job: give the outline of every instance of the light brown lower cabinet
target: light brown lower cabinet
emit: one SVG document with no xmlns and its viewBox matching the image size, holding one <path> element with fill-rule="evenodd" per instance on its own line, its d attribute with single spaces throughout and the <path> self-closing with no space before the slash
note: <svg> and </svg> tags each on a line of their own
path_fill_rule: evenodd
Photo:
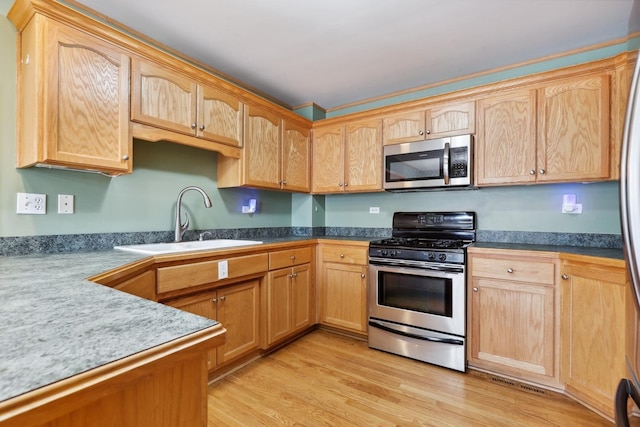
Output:
<svg viewBox="0 0 640 427">
<path fill-rule="evenodd" d="M 259 323 L 260 279 L 253 279 L 236 284 L 202 292 L 193 295 L 182 297 L 165 303 L 173 307 L 219 321 L 227 331 L 226 343 L 209 352 L 208 357 L 208 366 L 210 371 L 222 366 L 245 355 L 253 350 L 257 350 L 260 345 Z"/>
<path fill-rule="evenodd" d="M 470 279 L 468 309 L 469 366 L 552 387 L 559 388 L 559 325 L 556 319 L 559 305 L 559 294 L 556 282 L 559 262 L 557 253 L 469 248 L 469 275 Z"/>
<path fill-rule="evenodd" d="M 567 394 L 589 407 L 611 418 L 615 415 L 613 404 L 616 388 L 620 379 L 629 377 L 626 362 L 626 356 L 636 366 L 636 340 L 637 316 L 624 262 L 599 258 L 573 257 L 562 260 L 562 311 L 561 315 L 562 329 L 562 379 L 565 384 Z"/>
<path fill-rule="evenodd" d="M 319 320 L 321 324 L 360 334 L 366 334 L 367 326 L 367 246 L 332 245 L 320 245 L 319 304 L 320 316 Z"/>
</svg>

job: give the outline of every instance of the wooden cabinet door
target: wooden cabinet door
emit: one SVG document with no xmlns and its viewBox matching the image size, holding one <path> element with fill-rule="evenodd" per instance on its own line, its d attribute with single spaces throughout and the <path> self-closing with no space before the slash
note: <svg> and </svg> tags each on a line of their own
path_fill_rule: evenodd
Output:
<svg viewBox="0 0 640 427">
<path fill-rule="evenodd" d="M 21 129 L 21 139 L 23 143 L 18 151 L 18 166 L 26 166 L 38 162 L 77 168 L 122 172 L 131 172 L 132 140 L 129 130 L 129 92 L 130 58 L 125 52 L 110 44 L 90 35 L 39 16 L 36 21 L 23 33 L 22 56 L 33 58 L 33 64 L 26 60 L 21 69 L 23 101 L 21 114 L 25 121 Z M 40 24 L 46 24 L 47 34 L 45 47 L 38 45 L 35 33 Z M 39 63 L 37 49 L 44 49 L 44 63 Z M 36 128 L 40 113 L 44 114 L 41 129 Z M 47 81 L 42 89 L 38 89 L 39 82 Z"/>
<path fill-rule="evenodd" d="M 538 181 L 577 181 L 609 178 L 610 165 L 609 109 L 610 76 L 605 74 L 566 80 L 546 86 L 539 91 L 538 124 Z"/>
<path fill-rule="evenodd" d="M 424 139 L 426 136 L 425 132 L 426 114 L 423 109 L 400 113 L 383 118 L 383 145 L 387 145 L 413 141 Z"/>
<path fill-rule="evenodd" d="M 285 120 L 283 124 L 282 149 L 282 158 L 281 162 L 282 172 L 282 189 L 290 191 L 306 192 L 310 192 L 310 129 L 290 123 Z"/>
<path fill-rule="evenodd" d="M 554 286 L 547 286 L 530 283 L 517 283 L 502 280 L 478 278 L 474 277 L 472 281 L 470 326 L 471 330 L 470 353 L 470 364 L 499 371 L 504 368 L 510 373 L 519 372 L 519 376 L 524 378 L 531 373 L 534 379 L 541 377 L 552 379 L 556 376 L 554 327 L 555 323 L 555 308 Z"/>
<path fill-rule="evenodd" d="M 291 333 L 292 329 L 292 299 L 291 291 L 292 271 L 291 267 L 270 272 L 268 276 L 268 282 L 266 288 L 267 312 L 267 344 L 269 345 L 285 337 Z"/>
<path fill-rule="evenodd" d="M 312 192 L 317 193 L 331 193 L 342 192 L 344 187 L 344 171 L 343 126 L 327 127 L 314 129 L 313 134 L 312 167 Z"/>
<path fill-rule="evenodd" d="M 454 104 L 446 104 L 430 107 L 426 112 L 426 132 L 427 139 L 438 138 L 449 136 L 465 134 L 473 134 L 475 131 L 475 103 L 472 101 Z"/>
<path fill-rule="evenodd" d="M 222 91 L 216 89 L 209 86 L 198 85 L 197 90 L 197 131 L 196 136 L 205 139 L 237 147 L 242 147 L 243 117 L 243 104 L 235 97 Z"/>
<path fill-rule="evenodd" d="M 197 106 L 197 84 L 188 77 L 172 71 L 166 68 L 152 63 L 134 59 L 133 63 L 131 105 L 132 103 L 131 119 L 137 122 L 189 135 L 195 136 L 197 124 L 196 110 Z"/>
<path fill-rule="evenodd" d="M 260 343 L 259 335 L 259 280 L 251 280 L 240 284 L 218 289 L 217 294 L 218 301 L 217 312 L 218 320 L 227 331 L 226 343 L 217 349 L 217 360 L 220 365 L 235 359 L 259 347 Z"/>
<path fill-rule="evenodd" d="M 215 290 L 210 290 L 191 296 L 183 297 L 166 303 L 166 305 L 214 320 L 217 318 L 216 314 L 217 296 Z M 217 360 L 216 357 L 216 348 L 207 352 L 207 363 L 209 371 L 215 369 Z"/>
<path fill-rule="evenodd" d="M 347 125 L 345 132 L 345 173 L 344 190 L 349 192 L 368 191 L 382 191 L 382 125 L 381 120 L 377 119 Z"/>
<path fill-rule="evenodd" d="M 302 330 L 310 326 L 314 323 L 314 310 L 315 302 L 313 284 L 311 273 L 311 268 L 310 264 L 304 264 L 293 268 L 293 277 L 291 283 L 291 302 L 292 306 L 291 315 L 291 323 L 293 332 Z"/>
<path fill-rule="evenodd" d="M 321 297 L 321 323 L 340 328 L 361 333 L 366 332 L 366 266 L 325 262 L 323 265 Z"/>
<path fill-rule="evenodd" d="M 525 90 L 512 91 L 498 95 L 485 97 L 478 101 L 478 130 L 475 149 L 476 157 L 476 185 L 488 185 L 526 183 L 535 182 L 536 178 L 536 95 L 535 90 Z"/>
<path fill-rule="evenodd" d="M 562 348 L 562 377 L 568 393 L 613 418 L 614 414 L 613 402 L 615 393 L 619 380 L 628 376 L 624 354 L 629 342 L 634 342 L 632 333 L 628 332 L 626 323 L 630 313 L 636 312 L 633 304 L 626 300 L 628 288 L 625 268 L 602 267 L 585 263 L 564 262 L 563 269 L 562 291 L 562 322 L 561 326 Z"/>
<path fill-rule="evenodd" d="M 245 110 L 245 120 L 244 173 L 246 185 L 267 188 L 280 189 L 280 174 L 281 119 L 277 115 L 259 107 L 246 105 Z"/>
</svg>

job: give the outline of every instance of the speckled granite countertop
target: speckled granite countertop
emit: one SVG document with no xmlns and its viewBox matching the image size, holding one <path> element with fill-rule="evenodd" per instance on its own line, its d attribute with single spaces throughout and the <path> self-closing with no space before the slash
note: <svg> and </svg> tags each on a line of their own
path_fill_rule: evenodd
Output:
<svg viewBox="0 0 640 427">
<path fill-rule="evenodd" d="M 214 321 L 134 296 L 84 280 L 84 278 L 145 258 L 141 255 L 111 250 L 112 251 L 0 257 L 0 401 L 4 400 L 196 332 L 216 324 Z"/>
<path fill-rule="evenodd" d="M 521 250 L 540 251 L 564 253 L 614 259 L 620 260 L 624 260 L 624 253 L 623 249 L 571 246 L 546 245 L 540 244 L 506 243 L 482 242 L 475 242 L 472 247 L 483 248 Z"/>
<path fill-rule="evenodd" d="M 165 343 L 216 324 L 216 322 L 87 281 L 85 278 L 146 258 L 147 255 L 111 250 L 11 256 L 0 256 L 0 401 L 4 400 Z M 622 249 L 606 249 L 582 247 L 476 242 L 475 247 L 552 251 L 620 259 L 624 259 Z M 263 238 L 264 243 L 292 242 L 310 240 L 337 240 L 367 242 L 380 237 L 355 236 L 289 237 Z"/>
</svg>

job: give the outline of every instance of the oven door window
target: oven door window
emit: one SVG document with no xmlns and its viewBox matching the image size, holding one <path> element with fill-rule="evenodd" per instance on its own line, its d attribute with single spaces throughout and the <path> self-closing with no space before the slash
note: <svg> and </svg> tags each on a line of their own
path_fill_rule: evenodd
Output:
<svg viewBox="0 0 640 427">
<path fill-rule="evenodd" d="M 378 305 L 447 317 L 453 317 L 453 280 L 449 278 L 432 277 L 428 276 L 404 274 L 384 271 L 380 271 L 378 279 Z"/>
<path fill-rule="evenodd" d="M 387 155 L 385 159 L 385 178 L 386 182 L 393 182 L 423 180 L 428 179 L 443 179 L 443 150 L 434 150 L 414 153 Z"/>
</svg>

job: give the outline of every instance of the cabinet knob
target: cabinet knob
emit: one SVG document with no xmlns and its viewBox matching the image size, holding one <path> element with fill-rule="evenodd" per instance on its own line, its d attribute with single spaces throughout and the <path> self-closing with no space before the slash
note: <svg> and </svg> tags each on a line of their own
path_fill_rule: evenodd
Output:
<svg viewBox="0 0 640 427">
<path fill-rule="evenodd" d="M 513 269 L 512 268 L 508 268 L 507 271 L 507 273 L 511 273 L 509 274 L 513 273 Z"/>
<path fill-rule="evenodd" d="M 541 174 L 545 174 L 546 172 L 546 170 L 544 169 L 540 169 L 539 172 Z"/>
<path fill-rule="evenodd" d="M 348 185 L 349 184 L 345 182 L 344 185 L 344 187 L 347 187 Z"/>
<path fill-rule="evenodd" d="M 424 131 L 420 130 L 422 131 L 419 131 L 419 135 L 422 135 L 420 136 L 424 135 Z"/>
<path fill-rule="evenodd" d="M 191 124 L 191 128 L 193 129 L 196 129 L 197 128 L 197 124 L 198 123 L 194 122 Z"/>
<path fill-rule="evenodd" d="M 340 181 L 338 185 L 341 187 L 343 186 L 343 183 L 341 182 Z"/>
<path fill-rule="evenodd" d="M 297 273 L 293 273 L 292 276 L 294 278 L 298 277 L 297 276 Z"/>
<path fill-rule="evenodd" d="M 295 255 L 293 255 L 290 257 L 292 261 L 296 259 Z"/>
<path fill-rule="evenodd" d="M 529 172 L 530 175 L 535 175 L 535 173 L 536 173 L 534 169 L 531 169 Z"/>
<path fill-rule="evenodd" d="M 293 278 L 294 277 L 293 274 L 288 274 L 289 279 L 290 278 Z"/>
<path fill-rule="evenodd" d="M 215 305 L 217 302 L 217 298 L 213 298 L 212 301 Z"/>
<path fill-rule="evenodd" d="M 346 256 L 344 254 L 340 254 L 340 258 L 344 258 Z"/>
<path fill-rule="evenodd" d="M 432 132 L 430 130 L 426 130 L 426 134 L 428 135 Z"/>
<path fill-rule="evenodd" d="M 566 274 L 564 274 L 561 276 L 563 280 L 568 280 L 569 278 L 570 277 Z"/>
<path fill-rule="evenodd" d="M 478 287 L 473 287 L 473 291 L 476 292 L 478 292 Z"/>
<path fill-rule="evenodd" d="M 362 273 L 361 276 L 361 278 L 365 279 L 364 278 L 366 277 L 364 273 Z"/>
<path fill-rule="evenodd" d="M 202 131 L 206 130 L 205 129 L 205 126 L 204 125 L 200 125 L 199 129 Z"/>
<path fill-rule="evenodd" d="M 283 180 L 282 183 L 283 185 L 287 185 L 287 184 L 286 180 Z"/>
<path fill-rule="evenodd" d="M 225 297 L 224 295 L 220 297 L 220 300 L 224 302 L 226 299 L 226 295 Z"/>
<path fill-rule="evenodd" d="M 125 154 L 125 156 L 124 154 L 122 158 L 124 161 L 128 161 L 129 159 L 129 155 Z"/>
</svg>

